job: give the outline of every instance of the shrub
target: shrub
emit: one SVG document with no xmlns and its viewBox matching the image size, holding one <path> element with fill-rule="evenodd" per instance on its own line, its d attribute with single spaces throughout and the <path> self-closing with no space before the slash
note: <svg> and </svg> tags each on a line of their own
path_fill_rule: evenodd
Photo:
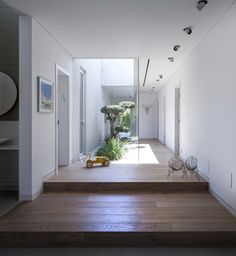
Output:
<svg viewBox="0 0 236 256">
<path fill-rule="evenodd" d="M 115 138 L 106 138 L 104 142 L 98 149 L 96 153 L 97 156 L 106 156 L 110 158 L 110 160 L 118 160 L 122 158 L 127 151 L 126 144 L 126 142 L 119 140 L 121 139 Z"/>
<path fill-rule="evenodd" d="M 131 121 L 130 118 L 131 120 L 130 115 L 131 117 L 130 113 L 130 109 L 128 109 L 121 115 L 120 122 L 120 126 L 126 129 L 127 131 L 127 133 L 130 129 L 130 125 Z"/>
<path fill-rule="evenodd" d="M 119 132 L 125 132 L 129 131 L 130 127 L 130 114 L 129 117 L 127 113 L 131 114 L 130 113 L 130 110 L 135 108 L 135 103 L 130 101 L 125 101 L 121 102 L 117 105 L 108 105 L 101 108 L 101 114 L 102 112 L 105 116 L 106 120 L 108 120 L 110 124 L 110 136 L 114 138 L 116 138 Z M 121 116 L 126 112 L 127 112 L 123 120 L 125 122 L 125 126 L 123 128 L 121 123 L 120 125 L 120 120 Z M 118 125 L 116 128 L 115 126 L 118 121 Z M 129 125 L 128 123 L 129 121 Z"/>
</svg>

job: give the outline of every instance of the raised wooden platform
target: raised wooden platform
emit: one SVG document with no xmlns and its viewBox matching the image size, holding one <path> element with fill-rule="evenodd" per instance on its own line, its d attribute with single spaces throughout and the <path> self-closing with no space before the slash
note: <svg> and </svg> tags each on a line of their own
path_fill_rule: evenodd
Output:
<svg viewBox="0 0 236 256">
<path fill-rule="evenodd" d="M 190 174 L 189 172 L 187 177 L 183 177 L 182 171 L 174 173 L 168 178 L 168 160 L 174 155 L 171 151 L 156 140 L 142 140 L 139 145 L 133 145 L 130 147 L 130 151 L 134 150 L 135 154 L 131 152 L 131 156 L 124 157 L 124 160 L 114 162 L 113 161 L 109 167 L 103 167 L 101 166 L 90 169 L 86 168 L 83 163 L 79 162 L 74 163 L 70 166 L 60 168 L 58 174 L 47 180 L 44 184 L 44 191 L 49 192 L 67 192 L 71 191 L 82 192 L 122 191 L 154 191 L 158 192 L 175 191 L 205 191 L 208 189 L 208 185 L 207 181 L 200 177 Z M 137 148 L 140 149 L 139 156 L 140 154 L 139 163 L 133 163 L 132 161 L 137 152 Z"/>
<path fill-rule="evenodd" d="M 56 194 L 50 193 L 45 193 L 33 202 L 24 203 L 0 219 L 0 247 L 54 247 L 113 246 L 190 246 L 236 246 L 236 219 L 219 203 L 207 192 L 197 193 L 179 193 L 175 194 L 171 193 L 164 194 L 154 193 L 60 193 Z"/>
<path fill-rule="evenodd" d="M 71 166 L 60 169 L 59 174 L 54 176 L 45 182 L 44 186 L 45 192 L 33 202 L 23 203 L 0 219 L 0 247 L 95 247 L 102 246 L 106 247 L 113 246 L 137 247 L 164 246 L 236 246 L 236 219 L 218 202 L 208 193 L 208 183 L 202 178 L 188 173 L 188 177 L 183 177 L 181 172 L 168 176 L 167 160 L 173 155 L 170 151 L 158 142 L 150 141 L 150 145 L 157 159 L 156 163 L 126 164 L 114 163 L 109 168 L 101 167 L 90 169 L 84 168 L 81 163 L 76 163 Z"/>
<path fill-rule="evenodd" d="M 176 182 L 172 181 L 168 182 L 71 182 L 44 182 L 44 191 L 47 192 L 91 192 L 114 191 L 125 191 L 130 192 L 134 191 L 157 192 L 174 192 L 193 191 L 191 192 L 198 191 L 208 191 L 208 182 L 204 181 L 198 182 Z"/>
</svg>

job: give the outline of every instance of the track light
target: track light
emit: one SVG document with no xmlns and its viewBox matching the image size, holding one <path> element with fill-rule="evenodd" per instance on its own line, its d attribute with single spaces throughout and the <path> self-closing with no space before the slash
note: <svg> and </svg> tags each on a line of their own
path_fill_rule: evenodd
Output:
<svg viewBox="0 0 236 256">
<path fill-rule="evenodd" d="M 174 62 L 174 58 L 173 57 L 169 57 L 168 59 L 170 62 Z"/>
<path fill-rule="evenodd" d="M 192 28 L 191 27 L 187 27 L 182 30 L 189 35 L 192 34 Z"/>
<path fill-rule="evenodd" d="M 163 75 L 159 75 L 159 78 L 162 79 L 163 77 Z"/>
<path fill-rule="evenodd" d="M 178 51 L 180 47 L 180 45 L 175 45 L 173 49 L 174 51 Z"/>
<path fill-rule="evenodd" d="M 208 1 L 206 0 L 202 0 L 198 1 L 196 8 L 200 11 L 202 11 L 208 3 Z"/>
</svg>

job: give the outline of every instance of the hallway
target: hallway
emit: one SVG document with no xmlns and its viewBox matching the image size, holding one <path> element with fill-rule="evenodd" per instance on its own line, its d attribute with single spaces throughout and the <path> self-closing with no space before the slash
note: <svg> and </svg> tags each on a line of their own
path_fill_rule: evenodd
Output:
<svg viewBox="0 0 236 256">
<path fill-rule="evenodd" d="M 170 150 L 157 140 L 140 140 L 138 147 L 140 147 L 140 161 L 134 161 L 131 158 L 130 163 L 127 155 L 126 160 L 122 160 L 112 162 L 108 168 L 106 167 L 98 166 L 91 169 L 86 168 L 83 162 L 79 162 L 73 163 L 67 167 L 61 167 L 59 170 L 58 175 L 52 177 L 46 182 L 68 181 L 95 182 L 97 181 L 104 182 L 138 182 L 142 181 L 149 182 L 160 181 L 164 182 L 171 181 L 185 182 L 190 181 L 199 182 L 195 175 L 188 174 L 188 178 L 182 179 L 182 171 L 176 173 L 172 175 L 169 179 L 167 178 L 168 170 L 168 160 L 173 157 L 173 153 Z M 147 159 L 151 153 L 153 156 L 150 163 L 144 161 L 143 159 Z M 148 148 L 149 150 L 145 151 L 144 147 Z M 153 161 L 154 156 L 156 161 Z M 139 157 L 137 153 L 137 157 L 135 160 Z M 202 178 L 199 180 L 204 181 Z"/>
<path fill-rule="evenodd" d="M 46 191 L 55 191 L 59 192 L 68 191 L 85 191 L 85 192 L 106 190 L 117 190 L 121 191 L 125 189 L 130 191 L 135 190 L 147 191 L 180 190 L 207 190 L 208 184 L 204 179 L 188 172 L 188 177 L 183 177 L 183 172 L 181 171 L 175 173 L 168 177 L 168 160 L 174 155 L 171 151 L 157 140 L 141 140 L 139 146 L 133 145 L 140 148 L 140 162 L 134 163 L 133 158 L 129 159 L 129 155 L 134 156 L 128 153 L 124 160 L 112 162 L 109 167 L 98 166 L 90 169 L 86 168 L 83 162 L 77 162 L 68 167 L 64 167 L 60 168 L 58 174 L 52 177 L 43 184 Z M 144 161 L 151 156 L 151 162 Z"/>
<path fill-rule="evenodd" d="M 80 247 L 87 246 L 91 247 L 96 246 L 157 246 L 235 246 L 236 224 L 235 218 L 218 202 L 208 192 L 194 193 L 137 193 L 124 192 L 120 193 L 115 192 L 101 193 L 43 193 L 39 198 L 32 202 L 23 203 L 6 215 L 0 221 L 0 247 Z"/>
<path fill-rule="evenodd" d="M 65 247 L 78 246 L 171 246 L 228 246 L 235 245 L 236 225 L 236 219 L 207 191 L 208 183 L 203 179 L 198 180 L 195 175 L 188 174 L 188 178 L 182 178 L 182 172 L 174 174 L 167 178 L 168 170 L 168 161 L 172 154 L 167 148 L 157 141 L 142 141 L 140 145 L 149 145 L 160 164 L 122 164 L 112 163 L 110 167 L 100 167 L 88 169 L 78 164 L 61 169 L 58 174 L 47 181 L 44 186 L 45 192 L 34 201 L 23 203 L 0 219 L 0 246 L 27 247 L 31 246 L 54 247 L 61 246 Z"/>
</svg>

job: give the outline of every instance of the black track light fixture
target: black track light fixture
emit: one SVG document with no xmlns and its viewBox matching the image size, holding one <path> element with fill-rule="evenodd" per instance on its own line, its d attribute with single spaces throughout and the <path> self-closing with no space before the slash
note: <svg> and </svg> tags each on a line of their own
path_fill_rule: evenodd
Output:
<svg viewBox="0 0 236 256">
<path fill-rule="evenodd" d="M 189 35 L 192 34 L 192 27 L 185 27 L 183 30 L 185 33 Z"/>
<path fill-rule="evenodd" d="M 202 11 L 208 3 L 208 1 L 206 0 L 201 0 L 197 2 L 196 8 L 200 11 Z"/>
<path fill-rule="evenodd" d="M 169 57 L 168 59 L 170 62 L 174 62 L 174 58 L 173 57 Z"/>
<path fill-rule="evenodd" d="M 180 47 L 180 45 L 175 45 L 173 49 L 174 51 L 178 51 Z"/>
</svg>

